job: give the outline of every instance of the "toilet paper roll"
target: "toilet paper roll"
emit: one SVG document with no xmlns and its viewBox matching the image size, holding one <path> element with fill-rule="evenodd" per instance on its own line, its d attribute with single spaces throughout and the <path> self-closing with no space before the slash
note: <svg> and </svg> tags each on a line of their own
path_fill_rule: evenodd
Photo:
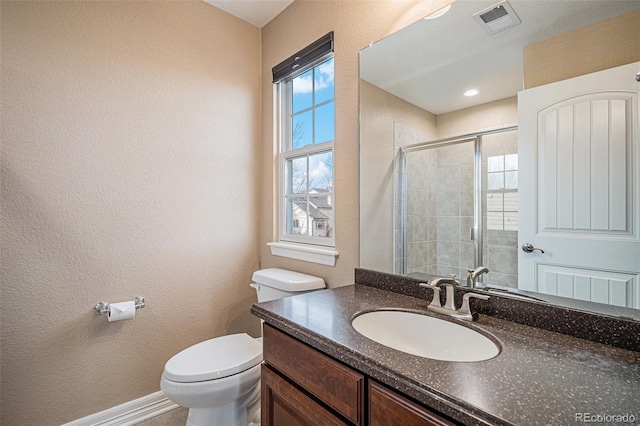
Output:
<svg viewBox="0 0 640 426">
<path fill-rule="evenodd" d="M 113 303 L 109 304 L 108 320 L 109 322 L 113 321 L 117 321 L 127 319 L 134 319 L 136 311 L 135 307 L 135 303 L 132 299 L 132 301 Z"/>
</svg>

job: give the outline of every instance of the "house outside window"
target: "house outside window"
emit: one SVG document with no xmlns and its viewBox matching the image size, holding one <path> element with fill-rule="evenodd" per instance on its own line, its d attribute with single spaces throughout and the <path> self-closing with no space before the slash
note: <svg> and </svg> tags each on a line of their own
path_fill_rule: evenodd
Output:
<svg viewBox="0 0 640 426">
<path fill-rule="evenodd" d="M 334 78 L 333 33 L 330 33 L 274 68 L 274 83 L 276 88 L 278 105 L 277 112 L 279 154 L 278 187 L 279 244 L 269 243 L 275 255 L 274 247 L 299 248 L 305 252 L 316 251 L 322 252 L 324 248 L 335 248 L 334 215 L 334 193 L 333 156 L 335 133 L 335 101 Z M 324 251 L 333 256 L 338 255 L 334 250 Z"/>
</svg>

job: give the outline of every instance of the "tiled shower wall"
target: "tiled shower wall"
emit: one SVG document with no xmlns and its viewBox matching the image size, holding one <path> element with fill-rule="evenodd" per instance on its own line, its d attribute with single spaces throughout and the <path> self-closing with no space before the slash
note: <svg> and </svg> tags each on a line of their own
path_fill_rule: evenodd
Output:
<svg viewBox="0 0 640 426">
<path fill-rule="evenodd" d="M 435 219 L 437 208 L 437 199 L 436 192 L 433 187 L 435 181 L 430 174 L 437 162 L 434 150 L 427 149 L 420 151 L 407 153 L 407 165 L 406 169 L 407 177 L 407 197 L 406 202 L 407 214 L 406 233 L 407 243 L 406 264 L 408 273 L 416 272 L 435 273 L 437 246 L 437 229 Z"/>
</svg>

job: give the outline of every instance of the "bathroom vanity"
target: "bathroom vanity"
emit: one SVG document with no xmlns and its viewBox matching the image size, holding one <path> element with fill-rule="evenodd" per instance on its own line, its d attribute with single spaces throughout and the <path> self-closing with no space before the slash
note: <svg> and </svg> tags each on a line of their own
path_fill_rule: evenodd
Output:
<svg viewBox="0 0 640 426">
<path fill-rule="evenodd" d="M 611 416 L 628 416 L 610 419 L 636 424 L 640 416 L 640 347 L 637 343 L 637 334 L 628 340 L 616 341 L 618 347 L 536 327 L 502 318 L 508 316 L 501 308 L 499 295 L 477 303 L 482 312 L 498 313 L 494 315 L 481 314 L 478 321 L 466 325 L 496 341 L 501 352 L 492 359 L 474 362 L 454 362 L 429 359 L 392 349 L 361 336 L 351 325 L 352 319 L 360 313 L 378 310 L 398 310 L 419 313 L 452 320 L 426 310 L 431 296 L 429 289 L 418 288 L 418 282 L 403 276 L 401 285 L 392 276 L 381 274 L 386 284 L 375 283 L 375 274 L 364 279 L 361 274 L 354 285 L 320 291 L 254 305 L 251 312 L 264 320 L 264 361 L 262 376 L 262 418 L 265 425 L 318 424 L 386 425 L 393 424 L 429 425 L 467 424 L 472 425 L 561 425 L 575 423 L 594 415 Z M 636 332 L 638 325 L 635 321 L 621 321 L 618 328 L 609 330 L 611 334 L 625 334 L 627 327 Z M 563 316 L 547 319 L 551 324 Z M 541 316 L 549 313 L 540 305 Z"/>
<path fill-rule="evenodd" d="M 264 326 L 264 362 L 262 374 L 262 397 L 263 425 L 336 425 L 357 424 L 381 425 L 400 424 L 423 425 L 449 425 L 453 424 L 422 405 L 416 404 L 398 393 L 269 325 Z"/>
</svg>

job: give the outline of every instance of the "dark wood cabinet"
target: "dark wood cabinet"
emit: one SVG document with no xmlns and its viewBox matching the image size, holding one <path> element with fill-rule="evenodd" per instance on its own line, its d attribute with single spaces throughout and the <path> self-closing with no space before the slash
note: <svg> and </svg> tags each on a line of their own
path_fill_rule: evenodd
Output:
<svg viewBox="0 0 640 426">
<path fill-rule="evenodd" d="M 319 425 L 336 426 L 343 426 L 348 424 L 336 417 L 315 401 L 264 364 L 262 368 L 261 387 L 261 425 L 296 426 L 315 426 Z"/>
<path fill-rule="evenodd" d="M 394 391 L 382 385 L 370 380 L 369 385 L 369 426 L 409 425 L 414 426 L 451 426 L 455 424 L 450 422 L 428 409 L 406 398 Z"/>
<path fill-rule="evenodd" d="M 379 426 L 400 425 L 423 426 L 450 426 L 454 424 L 425 407 L 382 385 L 326 355 L 264 323 L 263 353 L 265 362 L 262 367 L 261 398 L 262 426 L 312 426 L 323 425 Z M 365 405 L 365 389 L 368 394 Z"/>
<path fill-rule="evenodd" d="M 363 414 L 365 381 L 363 375 L 355 371 L 299 341 L 265 324 L 263 332 L 263 354 L 265 363 L 271 366 L 353 423 L 357 425 L 363 425 Z"/>
</svg>

